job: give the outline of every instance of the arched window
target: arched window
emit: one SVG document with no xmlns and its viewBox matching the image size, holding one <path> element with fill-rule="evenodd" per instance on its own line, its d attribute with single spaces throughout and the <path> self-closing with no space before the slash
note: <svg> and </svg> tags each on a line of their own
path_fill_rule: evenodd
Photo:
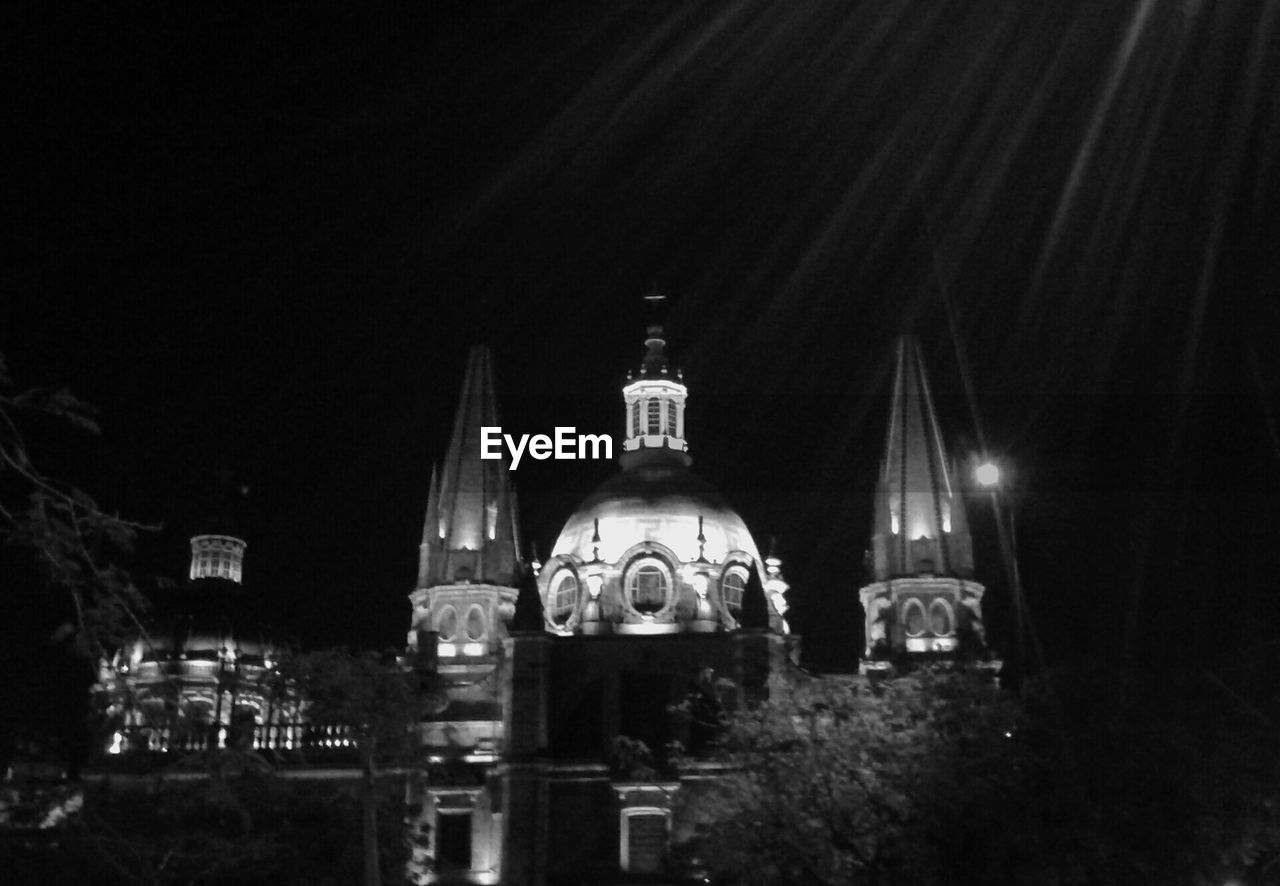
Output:
<svg viewBox="0 0 1280 886">
<path fill-rule="evenodd" d="M 726 607 L 731 611 L 737 613 L 741 608 L 747 578 L 740 567 L 733 567 L 724 574 L 721 584 L 721 596 Z"/>
<path fill-rule="evenodd" d="M 647 434 L 652 435 L 657 435 L 661 434 L 661 401 L 657 399 L 649 399 L 647 409 Z"/>
<path fill-rule="evenodd" d="M 925 631 L 926 622 L 924 608 L 919 600 L 913 598 L 906 602 L 903 611 L 906 635 L 913 638 L 922 636 Z"/>
<path fill-rule="evenodd" d="M 677 407 L 675 401 L 667 401 L 667 434 L 671 436 L 677 436 Z"/>
<path fill-rule="evenodd" d="M 670 587 L 669 573 L 660 561 L 651 558 L 643 560 L 636 564 L 629 573 L 627 589 L 632 607 L 639 612 L 646 614 L 656 613 L 666 606 Z"/>
<path fill-rule="evenodd" d="M 930 629 L 935 636 L 943 637 L 948 636 L 953 632 L 953 625 L 954 621 L 951 608 L 945 600 L 937 599 L 931 603 L 929 610 Z"/>
<path fill-rule="evenodd" d="M 484 613 L 481 607 L 473 605 L 468 611 L 465 628 L 468 640 L 474 641 L 479 640 L 485 636 L 486 621 Z"/>
<path fill-rule="evenodd" d="M 576 578 L 570 570 L 563 570 L 557 575 L 553 585 L 550 610 L 554 623 L 564 625 L 572 615 L 577 603 L 579 587 Z"/>
<path fill-rule="evenodd" d="M 458 617 L 455 609 L 451 606 L 447 606 L 442 609 L 437 622 L 437 630 L 440 640 L 445 641 L 452 641 L 457 633 L 458 627 Z"/>
</svg>

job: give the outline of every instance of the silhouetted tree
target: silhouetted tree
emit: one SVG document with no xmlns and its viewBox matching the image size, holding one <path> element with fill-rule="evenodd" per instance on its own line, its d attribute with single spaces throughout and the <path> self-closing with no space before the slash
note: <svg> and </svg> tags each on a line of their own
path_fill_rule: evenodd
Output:
<svg viewBox="0 0 1280 886">
<path fill-rule="evenodd" d="M 810 680 L 749 709 L 740 709 L 728 717 L 715 755 L 734 768 L 731 774 L 695 794 L 688 805 L 697 823 L 693 849 L 710 868 L 744 884 L 924 883 L 942 864 L 923 837 L 967 802 L 964 794 L 980 782 L 1006 783 L 1012 774 L 1007 752 L 1017 711 L 983 675 L 962 672 L 947 674 L 920 673 L 879 682 L 851 678 Z"/>
<path fill-rule="evenodd" d="M 733 767 L 732 774 L 685 796 L 697 825 L 687 850 L 734 883 L 927 884 L 1128 884 L 1132 883 L 1265 884 L 1280 882 L 1280 759 L 1273 750 L 1280 733 L 1271 710 L 1252 706 L 1206 672 L 1144 674 L 1109 668 L 1077 667 L 1028 681 L 1017 699 L 973 672 L 917 670 L 881 682 L 850 678 L 811 680 L 750 709 L 728 714 L 714 756 Z"/>
<path fill-rule="evenodd" d="M 73 615 L 72 634 L 80 651 L 97 656 L 125 630 L 141 628 L 138 617 L 146 608 L 147 600 L 115 559 L 130 552 L 141 525 L 103 511 L 85 491 L 45 473 L 37 464 L 20 426 L 23 414 L 52 418 L 67 427 L 92 434 L 101 433 L 95 419 L 96 411 L 65 389 L 16 389 L 0 354 L 0 544 L 22 547 L 32 552 L 49 586 L 66 594 Z"/>
<path fill-rule="evenodd" d="M 0 703 L 7 715 L 0 720 L 0 773 L 7 771 L 20 732 L 38 744 L 57 743 L 67 758 L 67 774 L 74 779 L 87 750 L 87 691 L 96 674 L 95 662 L 129 630 L 138 630 L 148 602 L 118 561 L 130 552 L 141 525 L 104 511 L 85 491 L 46 472 L 28 444 L 28 430 L 34 425 L 59 434 L 65 430 L 98 434 L 95 410 L 64 389 L 20 388 L 13 383 L 0 354 L 0 545 L 3 549 L 9 640 L 2 644 L 6 679 Z M 38 592 L 27 600 L 20 591 L 29 587 Z M 21 674 L 39 672 L 39 684 Z"/>
<path fill-rule="evenodd" d="M 408 663 L 373 652 L 354 653 L 344 649 L 329 649 L 295 656 L 283 664 L 280 671 L 292 690 L 305 700 L 308 718 L 315 723 L 340 725 L 347 728 L 360 758 L 363 788 L 361 792 L 365 886 L 377 886 L 381 881 L 377 835 L 377 781 L 379 768 L 408 761 L 418 746 L 415 725 L 428 710 L 438 707 L 440 688 L 426 656 L 416 656 Z"/>
</svg>

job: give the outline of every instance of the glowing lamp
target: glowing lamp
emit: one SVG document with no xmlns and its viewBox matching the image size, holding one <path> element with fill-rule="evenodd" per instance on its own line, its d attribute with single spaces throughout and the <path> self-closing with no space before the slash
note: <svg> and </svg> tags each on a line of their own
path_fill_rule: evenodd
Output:
<svg viewBox="0 0 1280 886">
<path fill-rule="evenodd" d="M 708 579 L 707 575 L 701 572 L 697 572 L 692 576 L 691 583 L 695 591 L 699 597 L 705 597 L 708 586 Z"/>
<path fill-rule="evenodd" d="M 998 466 L 992 462 L 988 461 L 981 464 L 975 468 L 974 475 L 976 482 L 981 486 L 987 488 L 992 488 L 998 485 L 1000 481 L 1000 471 Z"/>
</svg>

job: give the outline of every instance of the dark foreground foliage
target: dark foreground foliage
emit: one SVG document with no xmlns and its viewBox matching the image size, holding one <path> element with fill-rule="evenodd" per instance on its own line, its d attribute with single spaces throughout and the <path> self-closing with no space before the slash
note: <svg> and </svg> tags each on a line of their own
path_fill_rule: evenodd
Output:
<svg viewBox="0 0 1280 886">
<path fill-rule="evenodd" d="M 249 771 L 234 779 L 186 781 L 134 780 L 84 785 L 84 807 L 63 826 L 45 831 L 9 831 L 0 833 L 0 870 L 5 871 L 3 882 L 16 885 L 73 883 L 106 886 L 336 886 L 361 882 L 363 859 L 361 835 L 361 785 L 359 780 L 307 780 Z M 394 873 L 403 870 L 408 851 L 404 835 L 403 780 L 386 776 L 378 785 L 379 852 L 386 882 L 399 882 Z"/>
<path fill-rule="evenodd" d="M 727 714 L 715 756 L 736 772 L 681 797 L 695 824 L 680 838 L 684 855 L 729 884 L 880 884 L 888 886 L 929 886 L 933 884 L 1103 886 L 1145 883 L 1257 886 L 1280 883 L 1280 736 L 1271 709 L 1236 696 L 1205 671 L 1134 673 L 1112 668 L 1078 667 L 1030 682 L 1016 698 L 973 674 L 916 672 L 883 682 L 815 680 L 754 709 Z"/>
</svg>

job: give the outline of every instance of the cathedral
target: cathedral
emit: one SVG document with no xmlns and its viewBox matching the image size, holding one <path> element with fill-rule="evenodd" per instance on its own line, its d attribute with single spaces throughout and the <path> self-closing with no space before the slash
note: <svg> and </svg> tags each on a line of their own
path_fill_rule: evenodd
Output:
<svg viewBox="0 0 1280 886">
<path fill-rule="evenodd" d="M 416 882 L 518 884 L 671 882 L 671 849 L 688 830 L 676 801 L 716 777 L 716 764 L 703 754 L 711 737 L 680 713 L 680 705 L 721 684 L 745 700 L 783 691 L 798 672 L 799 639 L 787 626 L 787 585 L 777 556 L 762 551 L 742 519 L 716 490 L 692 472 L 685 418 L 689 390 L 667 357 L 663 327 L 650 323 L 640 365 L 621 390 L 626 432 L 618 460 L 620 470 L 569 514 L 545 564 L 523 563 L 518 502 L 506 459 L 481 459 L 481 428 L 501 426 L 490 354 L 483 346 L 470 351 L 448 452 L 432 474 L 408 644 L 435 660 L 449 699 L 419 727 L 429 761 L 411 799 L 419 841 L 411 869 Z M 981 608 L 984 587 L 974 579 L 972 548 L 955 466 L 945 450 L 918 344 L 907 335 L 897 342 L 896 369 L 862 604 L 866 614 L 864 672 L 884 671 L 905 660 L 942 661 L 985 653 Z"/>
</svg>

